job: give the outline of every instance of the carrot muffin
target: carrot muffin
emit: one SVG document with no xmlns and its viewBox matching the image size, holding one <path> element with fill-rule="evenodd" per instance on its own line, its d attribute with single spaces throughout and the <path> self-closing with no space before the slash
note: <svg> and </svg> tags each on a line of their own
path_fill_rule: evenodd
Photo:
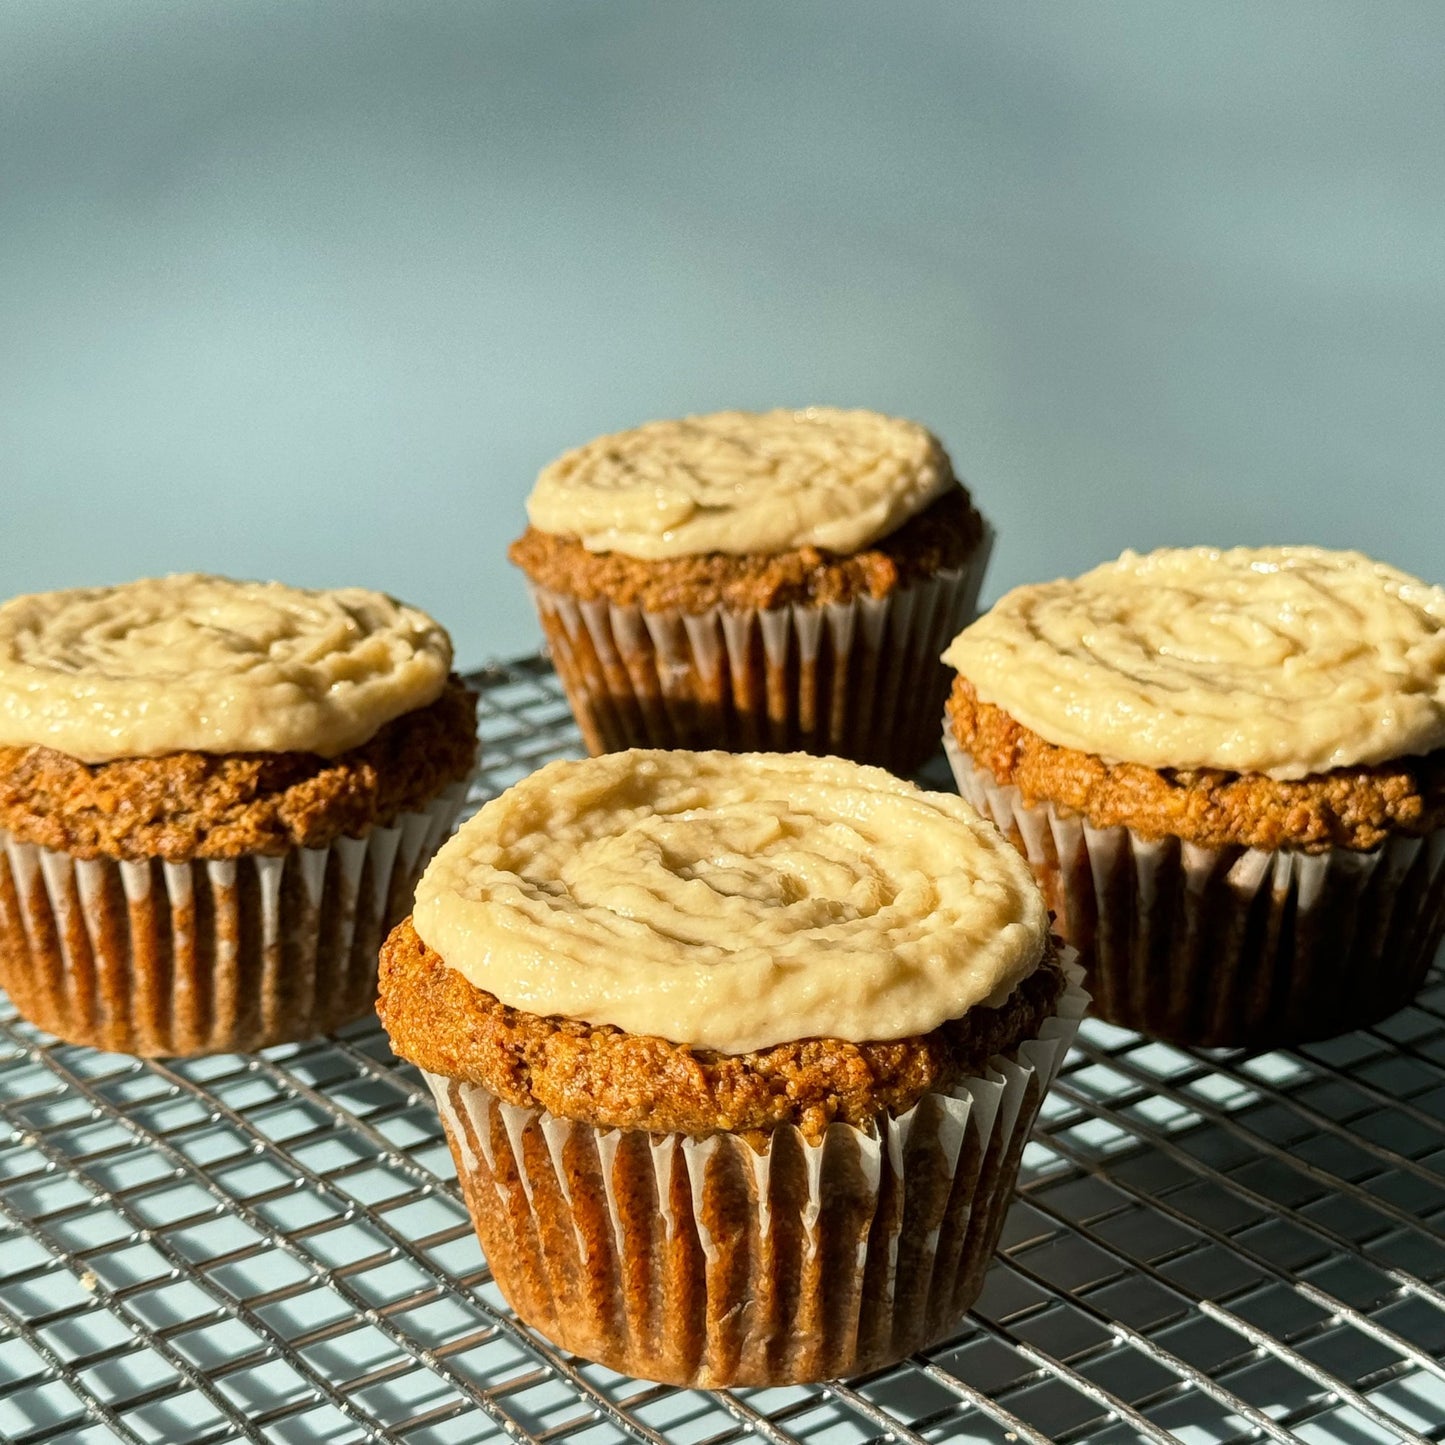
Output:
<svg viewBox="0 0 1445 1445">
<path fill-rule="evenodd" d="M 432 619 L 379 593 L 354 588 L 323 592 L 183 574 L 110 587 L 22 596 L 0 606 L 0 981 L 24 1016 L 68 1041 L 146 1055 L 184 1055 L 250 1049 L 320 1033 L 367 1012 L 374 1001 L 377 944 L 407 907 L 419 873 L 454 821 L 476 760 L 475 699 L 450 672 L 451 642 Z"/>
<path fill-rule="evenodd" d="M 729 412 L 651 423 L 572 450 L 543 470 L 527 503 L 530 525 L 508 554 L 527 575 L 557 670 L 591 753 L 633 746 L 804 749 L 909 770 L 937 748 L 936 713 L 948 686 L 936 654 L 973 612 L 992 537 L 936 437 L 917 424 L 871 412 L 819 409 Z"/>
<path fill-rule="evenodd" d="M 1194 1045 L 1266 1045 L 1324 1037 L 1374 1022 L 1416 993 L 1445 930 L 1445 592 L 1357 553 L 1276 547 L 1131 552 L 1078 578 L 1016 589 L 957 638 L 944 657 L 958 672 L 947 708 L 946 741 L 962 793 L 993 816 L 1031 860 L 1065 936 L 1080 951 L 1100 1015 L 1149 1034 Z"/>
<path fill-rule="evenodd" d="M 1046 907 L 1026 865 L 967 804 L 842 760 L 793 755 L 641 750 L 548 765 L 488 804 L 439 853 L 419 884 L 414 917 L 395 928 L 382 951 L 380 1013 L 396 1050 L 422 1068 L 438 1100 L 462 1187 L 495 1280 L 520 1316 L 562 1347 L 630 1374 L 691 1387 L 806 1382 L 883 1366 L 940 1337 L 974 1301 L 998 1236 L 1026 1137 L 1087 1000 L 1050 934 Z"/>
</svg>

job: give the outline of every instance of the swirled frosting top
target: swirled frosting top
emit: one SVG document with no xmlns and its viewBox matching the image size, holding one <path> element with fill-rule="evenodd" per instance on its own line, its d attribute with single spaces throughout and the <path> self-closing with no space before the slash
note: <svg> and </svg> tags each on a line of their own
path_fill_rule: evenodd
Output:
<svg viewBox="0 0 1445 1445">
<path fill-rule="evenodd" d="M 1282 780 L 1419 754 L 1445 746 L 1445 591 L 1360 554 L 1307 547 L 1197 548 L 1124 554 L 1078 578 L 1016 588 L 954 640 L 943 659 L 967 678 L 980 695 L 1053 744 L 1150 767 L 1263 773 Z"/>
<path fill-rule="evenodd" d="M 304 751 L 330 757 L 362 744 L 390 719 L 436 700 L 445 685 L 451 662 L 450 640 L 432 618 L 381 593 L 358 588 L 319 591 L 186 573 L 122 585 L 19 596 L 0 607 L 0 746 L 49 746 L 91 763 L 185 751 L 220 753 Z"/>
<path fill-rule="evenodd" d="M 546 766 L 483 807 L 437 854 L 418 886 L 413 922 L 421 938 L 474 985 L 529 1013 L 559 1015 L 732 1054 L 817 1035 L 861 1042 L 922 1034 L 982 1003 L 999 1002 L 1039 964 L 1049 921 L 1031 872 L 998 832 L 955 796 L 926 793 L 884 771 L 835 759 L 798 755 L 635 750 Z"/>
<path fill-rule="evenodd" d="M 710 553 L 771 555 L 809 546 L 850 554 L 891 533 L 955 482 L 949 459 L 938 440 L 921 425 L 870 411 L 817 407 L 756 413 L 732 411 L 648 423 L 633 430 L 601 437 L 563 455 L 543 470 L 527 503 L 530 522 L 541 532 L 578 538 L 589 550 L 655 559 Z"/>
</svg>

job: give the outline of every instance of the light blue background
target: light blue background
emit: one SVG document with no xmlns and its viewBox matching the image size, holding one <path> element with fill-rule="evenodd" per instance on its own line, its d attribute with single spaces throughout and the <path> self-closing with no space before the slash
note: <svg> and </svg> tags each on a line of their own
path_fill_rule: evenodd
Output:
<svg viewBox="0 0 1445 1445">
<path fill-rule="evenodd" d="M 529 650 L 538 638 L 519 580 L 502 558 L 536 468 L 565 446 L 648 417 L 730 405 L 861 403 L 916 416 L 940 431 L 1001 536 L 986 595 L 1021 580 L 1080 569 L 1131 544 L 1289 540 L 1360 546 L 1436 581 L 1442 578 L 1445 315 L 1445 7 L 1431 4 L 1040 4 L 849 0 L 409 0 L 405 2 L 10 0 L 0 10 L 0 516 L 6 593 L 185 568 L 384 587 L 426 605 L 453 628 L 463 662 Z"/>
</svg>

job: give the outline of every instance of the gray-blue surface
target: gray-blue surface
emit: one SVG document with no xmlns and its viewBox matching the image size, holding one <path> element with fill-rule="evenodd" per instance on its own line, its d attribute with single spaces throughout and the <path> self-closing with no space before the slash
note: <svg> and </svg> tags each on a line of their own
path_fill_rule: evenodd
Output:
<svg viewBox="0 0 1445 1445">
<path fill-rule="evenodd" d="M 1445 314 L 1445 8 L 1420 4 L 1005 4 L 627 0 L 413 0 L 409 3 L 10 0 L 0 11 L 0 499 L 7 545 L 0 594 L 185 567 L 384 586 L 427 605 L 452 626 L 465 661 L 520 652 L 537 636 L 520 584 L 501 557 L 536 467 L 565 446 L 652 415 L 724 406 L 838 401 L 912 413 L 941 431 L 1001 534 L 987 597 L 1020 580 L 1079 569 L 1132 543 L 1298 539 L 1361 547 L 1439 580 Z"/>
</svg>

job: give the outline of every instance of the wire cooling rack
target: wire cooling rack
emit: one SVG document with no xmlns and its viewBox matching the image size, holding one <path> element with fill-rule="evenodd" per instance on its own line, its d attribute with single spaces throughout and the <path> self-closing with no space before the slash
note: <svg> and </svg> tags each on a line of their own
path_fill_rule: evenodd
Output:
<svg viewBox="0 0 1445 1445">
<path fill-rule="evenodd" d="M 493 1286 L 462 1206 L 435 1110 L 415 1071 L 395 1060 L 374 1020 L 327 1039 L 250 1055 L 154 1064 L 55 1043 L 0 1006 L 0 1437 L 12 1442 L 397 1442 L 456 1445 L 486 1440 L 801 1445 L 939 1441 L 1216 1444 L 1260 1440 L 1338 1445 L 1445 1438 L 1445 983 L 1437 973 L 1416 1004 L 1377 1028 L 1293 1052 L 1193 1054 L 1090 1021 L 1045 1108 L 980 1306 L 945 1344 L 877 1376 L 819 1387 L 700 1394 L 644 1384 L 561 1354 L 517 1324 Z M 549 758 L 579 751 L 577 736 L 548 665 L 536 659 L 480 673 L 485 768 L 476 796 L 492 794 Z"/>
</svg>

